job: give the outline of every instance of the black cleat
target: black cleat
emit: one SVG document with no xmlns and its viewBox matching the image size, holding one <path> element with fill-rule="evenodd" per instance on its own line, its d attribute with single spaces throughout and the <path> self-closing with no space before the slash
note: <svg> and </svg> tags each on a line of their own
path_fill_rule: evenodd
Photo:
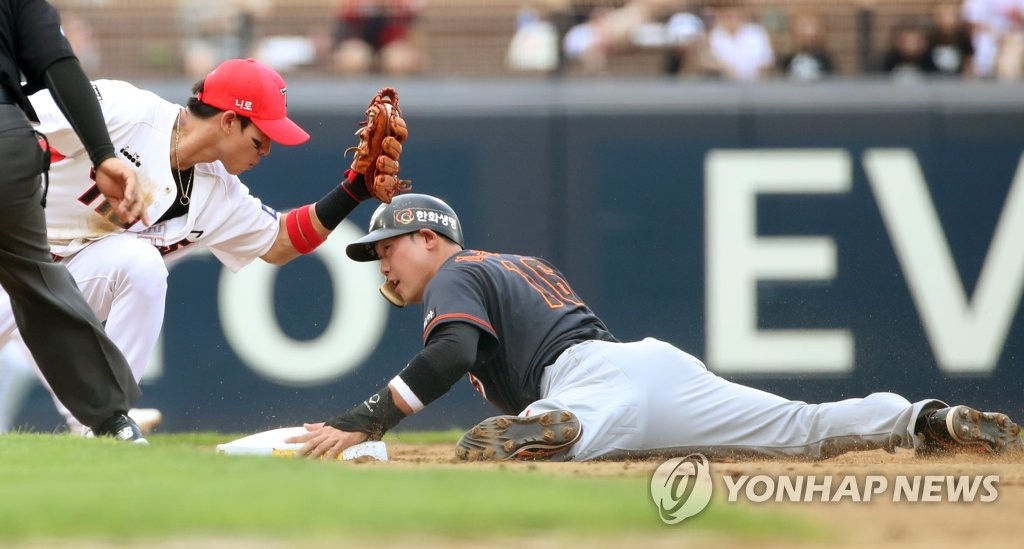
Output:
<svg viewBox="0 0 1024 549">
<path fill-rule="evenodd" d="M 130 417 L 123 413 L 116 413 L 92 430 L 95 436 L 107 436 L 137 444 L 148 445 L 148 441 L 143 436 L 139 427 Z"/>
<path fill-rule="evenodd" d="M 927 413 L 918 420 L 916 427 L 917 434 L 923 438 L 924 442 L 917 450 L 918 455 L 931 455 L 947 453 L 970 452 L 986 454 L 996 454 L 1014 450 L 1024 450 L 1020 435 L 1020 427 L 1004 414 L 992 412 L 983 412 L 961 405 L 948 408 L 944 408 Z"/>
<path fill-rule="evenodd" d="M 468 461 L 491 460 L 549 460 L 563 453 L 579 440 L 582 430 L 580 422 L 572 412 L 561 410 L 525 417 L 508 415 L 488 418 L 463 435 L 459 441 L 456 450 L 456 459 Z"/>
</svg>

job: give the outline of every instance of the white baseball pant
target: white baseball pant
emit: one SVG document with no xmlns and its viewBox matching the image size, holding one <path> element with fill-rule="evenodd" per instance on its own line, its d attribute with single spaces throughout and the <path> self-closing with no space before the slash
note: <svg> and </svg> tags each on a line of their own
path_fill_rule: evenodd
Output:
<svg viewBox="0 0 1024 549">
<path fill-rule="evenodd" d="M 554 364 L 547 367 L 541 381 L 541 399 L 529 405 L 520 415 L 534 415 L 548 411 L 566 409 L 576 414 L 582 425 L 582 437 L 567 454 L 575 460 L 701 453 L 710 458 L 749 456 L 819 459 L 854 450 L 913 448 L 917 442 L 913 432 L 915 419 L 925 410 L 946 406 L 941 401 L 929 400 L 913 403 L 894 393 L 875 393 L 863 398 L 816 404 L 794 401 L 725 380 L 709 371 L 700 360 L 667 343 L 649 337 L 639 342 L 621 343 L 590 341 L 575 345 L 561 354 Z"/>
</svg>

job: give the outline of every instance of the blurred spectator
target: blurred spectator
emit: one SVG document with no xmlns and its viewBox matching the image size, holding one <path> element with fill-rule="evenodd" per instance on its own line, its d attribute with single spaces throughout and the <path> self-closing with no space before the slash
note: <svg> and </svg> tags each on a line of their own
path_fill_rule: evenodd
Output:
<svg viewBox="0 0 1024 549">
<path fill-rule="evenodd" d="M 721 1 L 713 11 L 714 22 L 708 37 L 708 47 L 711 61 L 705 68 L 712 73 L 729 80 L 744 81 L 753 81 L 758 80 L 771 73 L 775 62 L 774 54 L 768 33 L 762 25 L 751 21 L 745 8 L 736 1 Z"/>
<path fill-rule="evenodd" d="M 563 46 L 565 37 L 572 28 L 587 21 L 593 8 L 593 0 L 547 0 L 547 4 L 550 11 L 550 20 L 555 25 L 559 44 L 558 52 L 559 58 L 556 73 L 563 73 L 567 66 L 568 60 Z"/>
<path fill-rule="evenodd" d="M 594 8 L 585 21 L 570 28 L 564 37 L 562 45 L 567 62 L 576 63 L 586 74 L 600 74 L 606 71 L 609 57 L 614 50 L 625 43 L 629 32 L 633 27 L 646 20 L 647 16 L 637 3 L 626 3 L 615 8 L 601 5 Z"/>
<path fill-rule="evenodd" d="M 97 77 L 101 76 L 99 71 L 102 61 L 101 53 L 92 26 L 84 19 L 71 10 L 61 10 L 61 25 L 67 39 L 86 73 Z"/>
<path fill-rule="evenodd" d="M 665 73 L 670 74 L 685 74 L 699 72 L 700 57 L 704 52 L 704 45 L 707 39 L 705 26 L 703 21 L 699 15 L 686 11 L 671 14 L 665 25 L 666 38 L 670 48 L 665 63 Z"/>
<path fill-rule="evenodd" d="M 425 0 L 340 0 L 337 7 L 332 45 L 333 69 L 343 74 L 355 74 L 373 72 L 380 72 L 388 74 L 409 74 L 417 72 L 422 66 L 421 56 L 410 40 L 411 28 Z"/>
<path fill-rule="evenodd" d="M 234 31 L 237 37 L 238 43 L 237 47 L 239 55 L 234 57 L 251 57 L 256 48 L 257 40 L 257 23 L 271 10 L 271 0 L 231 0 L 236 10 Z"/>
<path fill-rule="evenodd" d="M 586 20 L 570 28 L 563 38 L 562 46 L 566 61 L 580 66 L 585 73 L 602 73 L 606 71 L 609 56 L 639 47 L 649 47 L 641 43 L 647 35 L 643 30 L 663 12 L 679 5 L 680 0 L 633 0 L 625 3 L 613 2 L 609 5 L 599 5 L 591 12 Z"/>
<path fill-rule="evenodd" d="M 915 79 L 920 78 L 937 70 L 931 59 L 928 44 L 928 34 L 925 26 L 916 20 L 910 19 L 905 19 L 898 22 L 891 31 L 890 45 L 883 62 L 882 71 L 898 79 Z"/>
<path fill-rule="evenodd" d="M 974 74 L 983 77 L 997 77 L 1003 79 L 1014 79 L 1019 77 L 1024 56 L 1024 39 L 1022 39 L 1022 21 L 1024 17 L 1024 0 L 965 0 L 963 6 L 963 18 L 971 25 L 972 39 L 975 53 L 972 62 Z"/>
<path fill-rule="evenodd" d="M 932 12 L 933 27 L 929 42 L 929 56 L 938 73 L 945 75 L 973 75 L 972 62 L 974 51 L 970 30 L 965 21 L 961 18 L 959 5 L 951 3 L 943 3 L 935 6 Z"/>
<path fill-rule="evenodd" d="M 270 7 L 270 0 L 222 0 L 218 1 L 200 0 L 179 0 L 179 10 L 184 42 L 185 70 L 187 75 L 197 78 L 204 76 L 225 60 L 233 58 L 244 58 L 254 56 L 253 47 L 255 43 L 256 25 L 259 18 L 266 14 Z"/>
<path fill-rule="evenodd" d="M 518 11 L 516 30 L 510 42 L 507 53 L 507 64 L 511 70 L 549 73 L 557 70 L 559 66 L 559 38 L 557 28 L 551 20 L 551 15 L 541 1 L 536 3 L 540 5 L 527 4 Z"/>
<path fill-rule="evenodd" d="M 611 10 L 598 6 L 584 21 L 572 26 L 564 36 L 562 46 L 566 61 L 581 67 L 582 72 L 589 74 L 598 74 L 604 72 L 607 67 L 607 60 L 611 47 L 610 41 L 605 30 L 606 25 L 605 20 L 610 16 Z"/>
<path fill-rule="evenodd" d="M 823 20 L 819 15 L 808 12 L 801 12 L 793 15 L 790 21 L 791 53 L 782 58 L 780 65 L 780 72 L 790 79 L 806 81 L 819 80 L 832 74 L 834 70 L 834 63 L 825 41 L 826 32 Z"/>
</svg>

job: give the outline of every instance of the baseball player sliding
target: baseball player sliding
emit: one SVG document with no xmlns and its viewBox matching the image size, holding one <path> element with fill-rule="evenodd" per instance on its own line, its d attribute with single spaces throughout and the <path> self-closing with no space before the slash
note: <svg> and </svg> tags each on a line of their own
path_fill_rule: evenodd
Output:
<svg viewBox="0 0 1024 549">
<path fill-rule="evenodd" d="M 406 183 L 397 179 L 401 143 L 408 136 L 395 91 L 387 88 L 371 102 L 353 161 L 344 181 L 314 204 L 305 205 L 282 215 L 253 196 L 237 175 L 256 167 L 274 143 L 291 146 L 305 142 L 310 136 L 286 116 L 287 88 L 282 76 L 251 58 L 226 61 L 195 85 L 185 108 L 124 82 L 103 80 L 92 83 L 118 156 L 136 167 L 152 225 L 122 223 L 99 192 L 91 176 L 91 163 L 78 138 L 49 94 L 44 91 L 30 98 L 42 121 L 38 129 L 47 136 L 52 153 L 46 215 L 48 236 L 54 260 L 67 266 L 92 309 L 106 324 L 106 332 L 124 353 L 137 380 L 141 378 L 162 327 L 168 276 L 166 264 L 200 248 L 207 248 L 234 272 L 258 258 L 278 266 L 313 251 L 360 202 L 372 196 L 388 202 Z M 16 328 L 8 295 L 0 292 L 0 344 L 12 339 Z M 81 432 L 81 425 L 57 402 L 73 432 Z"/>
<path fill-rule="evenodd" d="M 483 421 L 461 438 L 455 455 L 463 459 L 590 459 L 703 453 L 708 457 L 756 456 L 822 459 L 853 450 L 913 448 L 921 455 L 953 451 L 1001 452 L 1022 447 L 1018 426 L 1004 414 L 983 412 L 930 399 L 913 402 L 893 393 L 874 393 L 864 398 L 816 404 L 794 401 L 728 381 L 707 370 L 700 360 L 667 343 L 652 338 L 620 343 L 551 263 L 539 258 L 464 249 L 463 229 L 455 212 L 444 202 L 428 195 L 406 194 L 376 209 L 367 235 L 346 247 L 347 256 L 356 261 L 378 261 L 386 280 L 381 292 L 395 305 L 422 303 L 424 348 L 385 387 L 348 412 L 322 423 L 306 424 L 307 433 L 286 440 L 303 444 L 302 455 L 335 457 L 347 447 L 382 434 L 445 393 L 460 377 L 467 375 L 477 391 L 506 414 Z"/>
</svg>

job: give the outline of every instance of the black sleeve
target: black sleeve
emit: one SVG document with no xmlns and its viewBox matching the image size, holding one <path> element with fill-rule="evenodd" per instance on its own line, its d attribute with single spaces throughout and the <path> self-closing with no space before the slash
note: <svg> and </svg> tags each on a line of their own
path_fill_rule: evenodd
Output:
<svg viewBox="0 0 1024 549">
<path fill-rule="evenodd" d="M 424 406 L 435 400 L 447 392 L 460 378 L 467 374 L 477 359 L 481 330 L 474 325 L 464 322 L 448 322 L 436 327 L 431 333 L 423 350 L 414 357 L 398 376 Z"/>
<path fill-rule="evenodd" d="M 42 0 L 23 0 L 12 4 L 18 5 L 14 8 L 14 42 L 16 63 L 26 77 L 25 93 L 29 94 L 42 89 L 44 71 L 59 59 L 74 58 L 74 52 L 60 28 L 60 17 L 58 11 L 50 4 Z M 17 83 L 17 73 L 11 77 Z"/>
<path fill-rule="evenodd" d="M 363 174 L 359 174 L 347 169 L 345 180 L 329 192 L 314 205 L 315 212 L 322 225 L 327 229 L 333 231 L 347 215 L 357 207 L 362 200 L 371 197 L 365 186 L 365 178 Z"/>
<path fill-rule="evenodd" d="M 88 152 L 94 166 L 98 166 L 102 161 L 114 156 L 114 149 L 94 90 L 76 58 L 66 58 L 55 62 L 44 73 L 45 83 L 56 103 L 70 123 Z"/>
</svg>

